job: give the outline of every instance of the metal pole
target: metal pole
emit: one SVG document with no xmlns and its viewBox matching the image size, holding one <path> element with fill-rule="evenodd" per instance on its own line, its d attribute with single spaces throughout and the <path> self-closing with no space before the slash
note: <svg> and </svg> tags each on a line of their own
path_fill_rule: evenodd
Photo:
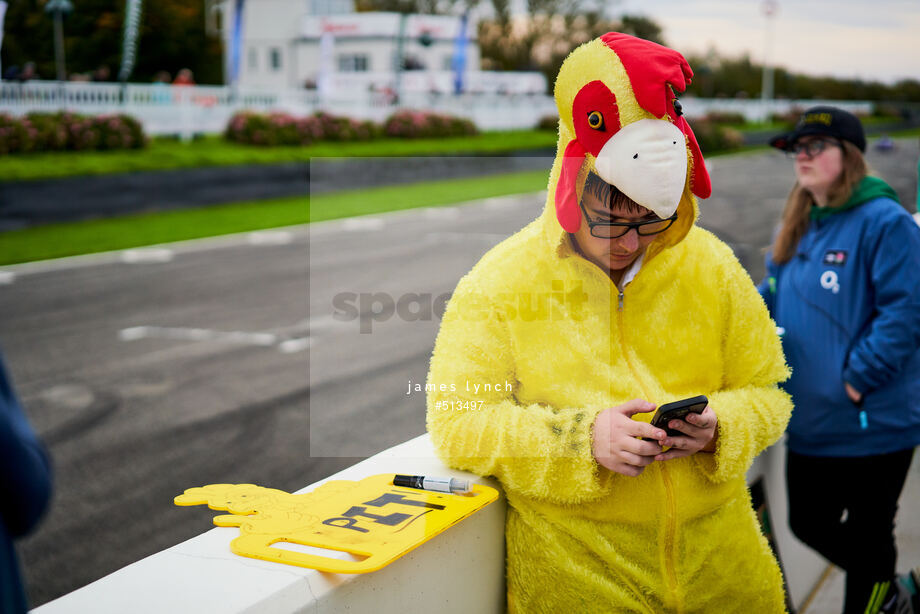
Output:
<svg viewBox="0 0 920 614">
<path fill-rule="evenodd" d="M 773 19 L 778 8 L 778 3 L 774 0 L 765 0 L 763 7 L 763 11 L 766 19 L 765 44 L 762 79 L 762 92 L 761 99 L 766 104 L 774 98 L 774 76 L 772 62 L 772 41 Z"/>
<path fill-rule="evenodd" d="M 762 82 L 762 99 L 766 102 L 772 100 L 774 96 L 774 73 L 772 63 L 772 59 L 770 55 L 771 50 L 772 28 L 772 20 L 768 20 L 767 29 L 766 41 L 765 62 L 763 67 Z"/>
<path fill-rule="evenodd" d="M 5 0 L 0 0 L 0 49 L 2 49 L 2 44 L 4 29 L 4 25 L 5 15 L 8 5 Z M 2 82 L 2 63 L 0 63 L 0 82 Z"/>
<path fill-rule="evenodd" d="M 408 17 L 408 13 L 401 13 L 398 34 L 396 55 L 395 78 L 395 88 L 396 103 L 401 105 L 402 99 L 402 75 L 404 59 L 404 54 L 405 34 L 407 26 Z"/>
<path fill-rule="evenodd" d="M 64 81 L 66 78 L 65 63 L 65 56 L 63 32 L 63 14 L 61 10 L 55 10 L 53 18 L 54 24 L 55 50 L 57 81 Z"/>
</svg>

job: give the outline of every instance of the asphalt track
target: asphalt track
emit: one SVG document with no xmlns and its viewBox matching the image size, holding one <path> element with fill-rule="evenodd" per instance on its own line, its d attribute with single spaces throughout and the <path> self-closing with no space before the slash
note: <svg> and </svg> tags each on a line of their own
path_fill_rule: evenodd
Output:
<svg viewBox="0 0 920 614">
<path fill-rule="evenodd" d="M 437 330 L 437 305 L 484 252 L 540 213 L 543 195 L 520 195 L 443 208 L 418 210 L 182 244 L 0 270 L 0 341 L 29 416 L 48 444 L 55 463 L 56 489 L 53 508 L 37 533 L 18 544 L 33 605 L 38 605 L 210 528 L 211 515 L 205 509 L 173 507 L 171 499 L 189 487 L 212 483 L 253 483 L 293 491 L 371 454 L 424 432 L 424 394 L 410 393 L 410 382 L 424 384 L 429 356 Z M 776 152 L 715 158 L 711 164 L 715 196 L 701 203 L 701 223 L 727 241 L 756 280 L 763 274 L 762 251 L 769 241 L 792 177 L 790 162 Z M 916 202 L 917 139 L 900 141 L 895 153 L 870 153 L 870 161 L 908 203 Z M 359 315 L 342 321 L 334 312 Z"/>
</svg>

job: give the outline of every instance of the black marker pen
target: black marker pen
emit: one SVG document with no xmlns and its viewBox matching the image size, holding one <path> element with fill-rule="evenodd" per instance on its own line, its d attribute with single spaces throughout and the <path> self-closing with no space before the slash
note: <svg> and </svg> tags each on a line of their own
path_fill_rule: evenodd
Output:
<svg viewBox="0 0 920 614">
<path fill-rule="evenodd" d="M 468 480 L 453 478 L 440 477 L 397 475 L 394 476 L 393 485 L 431 491 L 448 493 L 461 494 L 471 492 L 471 487 Z"/>
</svg>

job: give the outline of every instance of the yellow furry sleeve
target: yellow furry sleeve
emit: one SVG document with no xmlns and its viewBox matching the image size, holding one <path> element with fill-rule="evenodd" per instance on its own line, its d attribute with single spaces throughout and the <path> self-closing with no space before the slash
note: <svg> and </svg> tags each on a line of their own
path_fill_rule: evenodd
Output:
<svg viewBox="0 0 920 614">
<path fill-rule="evenodd" d="M 435 449 L 446 463 L 456 468 L 498 478 L 505 488 L 527 496 L 559 503 L 578 503 L 608 494 L 611 477 L 609 472 L 600 472 L 592 454 L 592 426 L 599 410 L 552 407 L 540 404 L 521 405 L 512 392 L 498 386 L 496 390 L 473 392 L 469 388 L 490 383 L 515 382 L 515 358 L 506 323 L 488 296 L 471 288 L 470 276 L 460 282 L 445 312 L 432 356 L 427 385 L 427 424 Z"/>
<path fill-rule="evenodd" d="M 786 427 L 792 411 L 791 398 L 777 385 L 788 377 L 789 373 L 775 327 L 760 296 L 750 278 L 726 246 L 728 253 L 723 270 L 725 304 L 723 308 L 724 326 L 723 346 L 724 362 L 722 388 L 709 394 L 710 404 L 717 414 L 719 435 L 716 453 L 694 455 L 705 474 L 715 481 L 724 481 L 744 475 L 757 455 L 764 449 L 779 439 Z"/>
</svg>

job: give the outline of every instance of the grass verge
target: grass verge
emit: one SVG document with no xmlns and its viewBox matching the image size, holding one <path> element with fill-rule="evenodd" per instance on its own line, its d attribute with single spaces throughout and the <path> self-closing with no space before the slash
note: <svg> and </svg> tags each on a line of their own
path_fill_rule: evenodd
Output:
<svg viewBox="0 0 920 614">
<path fill-rule="evenodd" d="M 307 162 L 313 157 L 367 157 L 498 154 L 555 147 L 557 138 L 556 132 L 531 130 L 486 132 L 476 136 L 438 139 L 383 139 L 366 142 L 323 142 L 304 147 L 256 147 L 227 142 L 221 136 L 211 135 L 186 144 L 170 138 L 154 138 L 147 149 L 109 152 L 55 152 L 0 156 L 0 181 L 25 181 L 80 176 L 221 166 Z M 769 130 L 779 133 L 787 129 L 781 124 L 762 123 L 731 126 L 744 132 Z M 889 132 L 892 137 L 917 136 L 918 129 Z M 706 156 L 719 155 L 714 151 Z"/>
<path fill-rule="evenodd" d="M 546 187 L 548 172 L 543 170 L 480 177 L 428 182 L 318 195 L 312 198 L 306 196 L 132 215 L 106 219 L 44 225 L 0 234 L 0 265 L 4 265 L 93 253 L 277 227 L 426 206 L 437 206 L 489 197 L 538 191 Z"/>
<path fill-rule="evenodd" d="M 172 139 L 161 138 L 153 139 L 147 148 L 140 150 L 89 152 L 51 152 L 0 156 L 0 181 L 33 180 L 78 176 L 205 167 L 294 162 L 308 162 L 311 157 L 370 157 L 481 154 L 497 154 L 515 151 L 555 147 L 557 138 L 554 132 L 530 130 L 518 131 L 486 132 L 476 136 L 435 139 L 382 139 L 365 142 L 322 142 L 303 147 L 257 147 L 228 142 L 219 136 L 208 136 L 186 144 Z"/>
</svg>

